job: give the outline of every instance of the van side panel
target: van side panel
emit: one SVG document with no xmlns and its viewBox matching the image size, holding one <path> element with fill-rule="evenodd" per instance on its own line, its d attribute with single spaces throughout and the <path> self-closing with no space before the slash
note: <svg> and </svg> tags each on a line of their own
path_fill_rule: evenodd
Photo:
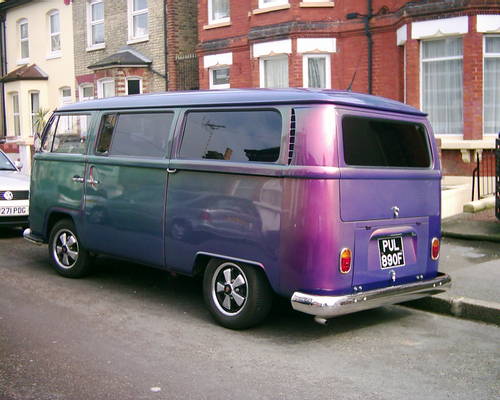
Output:
<svg viewBox="0 0 500 400">
<path fill-rule="evenodd" d="M 339 258 L 340 250 L 345 247 L 353 248 L 354 240 L 352 233 L 345 232 L 344 229 L 350 229 L 341 225 L 338 206 L 339 181 L 333 177 L 329 179 L 285 179 L 282 236 L 280 254 L 280 266 L 281 294 L 289 295 L 295 291 L 305 291 L 318 294 L 340 294 L 349 293 L 353 276 L 341 274 L 339 270 Z"/>
<path fill-rule="evenodd" d="M 65 214 L 73 218 L 78 230 L 81 225 L 82 207 L 84 184 L 76 179 L 85 177 L 85 156 L 76 154 L 37 153 L 32 171 L 32 181 L 37 183 L 32 185 L 30 208 L 30 227 L 33 233 L 47 240 L 49 234 L 47 225 L 49 221 L 51 214 L 55 212 Z"/>
<path fill-rule="evenodd" d="M 120 257 L 159 267 L 164 267 L 163 244 L 163 230 L 164 210 L 167 176 L 167 162 L 163 160 L 152 160 L 129 157 L 112 157 L 88 156 L 88 175 L 99 183 L 93 184 L 86 182 L 85 199 L 85 207 L 84 239 L 88 249 L 96 252 Z"/>
<path fill-rule="evenodd" d="M 280 212 L 283 180 L 279 178 L 233 173 L 223 173 L 203 170 L 203 166 L 195 167 L 177 160 L 174 164 L 176 172 L 169 175 L 167 201 L 165 247 L 166 264 L 169 269 L 191 275 L 197 253 L 211 254 L 251 261 L 264 267 L 273 288 L 278 289 L 276 269 L 277 264 L 280 238 L 281 216 Z M 207 161 L 204 166 L 212 164 Z"/>
</svg>

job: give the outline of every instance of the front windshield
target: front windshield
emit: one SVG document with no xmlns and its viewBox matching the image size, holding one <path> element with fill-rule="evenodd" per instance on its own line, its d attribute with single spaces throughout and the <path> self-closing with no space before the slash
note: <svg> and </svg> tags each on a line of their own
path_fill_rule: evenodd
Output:
<svg viewBox="0 0 500 400">
<path fill-rule="evenodd" d="M 16 169 L 10 161 L 4 154 L 0 152 L 0 170 L 9 170 L 13 171 L 16 170 Z"/>
</svg>

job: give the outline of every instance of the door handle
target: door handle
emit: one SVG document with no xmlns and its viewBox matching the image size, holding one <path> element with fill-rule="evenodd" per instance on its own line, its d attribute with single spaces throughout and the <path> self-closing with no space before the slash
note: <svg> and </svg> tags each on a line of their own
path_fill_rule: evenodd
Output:
<svg viewBox="0 0 500 400">
<path fill-rule="evenodd" d="M 94 185 L 96 185 L 100 183 L 99 181 L 94 179 L 92 177 L 86 180 L 87 184 Z"/>
<path fill-rule="evenodd" d="M 176 173 L 177 171 L 177 169 L 175 169 L 167 168 L 167 172 L 171 174 Z"/>
<path fill-rule="evenodd" d="M 72 177 L 72 181 L 76 183 L 82 183 L 84 182 L 84 178 L 77 175 L 76 175 Z"/>
</svg>

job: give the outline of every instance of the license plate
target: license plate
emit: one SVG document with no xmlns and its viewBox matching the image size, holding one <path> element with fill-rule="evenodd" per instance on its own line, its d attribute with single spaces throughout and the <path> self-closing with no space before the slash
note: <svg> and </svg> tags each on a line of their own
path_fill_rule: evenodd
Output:
<svg viewBox="0 0 500 400">
<path fill-rule="evenodd" d="M 378 241 L 381 268 L 383 269 L 387 268 L 400 267 L 405 265 L 405 261 L 403 245 L 402 236 L 396 236 L 398 237 L 379 238 Z"/>
<path fill-rule="evenodd" d="M 0 216 L 11 216 L 28 215 L 28 207 L 26 206 L 11 206 L 9 207 L 0 207 Z"/>
</svg>

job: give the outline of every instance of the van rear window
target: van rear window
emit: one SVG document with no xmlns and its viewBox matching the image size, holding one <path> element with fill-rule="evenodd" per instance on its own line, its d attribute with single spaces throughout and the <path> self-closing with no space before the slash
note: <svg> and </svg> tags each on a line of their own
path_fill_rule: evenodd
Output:
<svg viewBox="0 0 500 400">
<path fill-rule="evenodd" d="M 358 166 L 387 167 L 416 168 L 427 168 L 431 166 L 431 161 L 426 131 L 422 124 L 400 121 L 375 119 L 353 116 L 347 116 L 342 119 L 344 160 L 347 165 Z"/>
<path fill-rule="evenodd" d="M 186 159 L 211 159 L 238 162 L 275 162 L 279 159 L 282 127 L 281 113 L 271 110 L 229 110 L 225 111 L 195 111 L 187 113 L 183 139 L 180 151 L 180 157 Z"/>
</svg>

